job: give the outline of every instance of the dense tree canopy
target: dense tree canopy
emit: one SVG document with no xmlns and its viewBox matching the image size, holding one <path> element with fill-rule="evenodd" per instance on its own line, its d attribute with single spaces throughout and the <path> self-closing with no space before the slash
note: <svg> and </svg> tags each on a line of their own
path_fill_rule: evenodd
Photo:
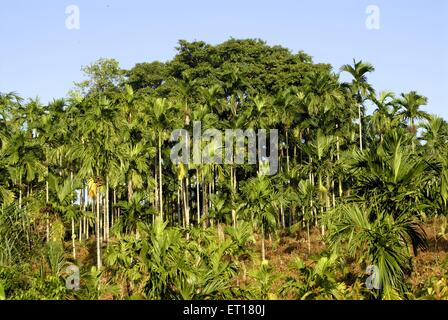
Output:
<svg viewBox="0 0 448 320">
<path fill-rule="evenodd" d="M 82 69 L 86 77 L 63 99 L 57 99 L 46 105 L 32 99 L 26 101 L 14 93 L 1 93 L 0 101 L 0 298 L 27 299 L 76 297 L 81 299 L 118 298 L 178 299 L 295 297 L 304 298 L 404 298 L 416 293 L 407 281 L 412 268 L 412 257 L 429 246 L 422 226 L 428 219 L 447 215 L 448 185 L 448 126 L 445 120 L 422 110 L 428 99 L 415 91 L 396 95 L 392 92 L 376 92 L 367 79 L 375 67 L 366 62 L 355 61 L 338 69 L 328 64 L 317 64 L 304 52 L 294 53 L 280 46 L 269 46 L 264 41 L 231 39 L 219 45 L 180 40 L 175 57 L 167 62 L 144 62 L 124 71 L 114 59 L 101 59 Z M 238 164 L 204 163 L 175 164 L 170 159 L 170 151 L 174 144 L 170 137 L 174 129 L 185 128 L 192 136 L 194 121 L 201 121 L 203 129 L 278 129 L 279 168 L 276 175 L 262 175 L 264 162 Z M 312 229 L 318 230 L 326 246 L 314 269 L 298 259 L 292 267 L 297 276 L 286 279 L 278 293 L 271 292 L 272 274 L 266 254 L 266 245 L 298 231 L 303 233 L 310 254 Z M 83 274 L 80 292 L 72 292 L 64 286 L 64 264 L 69 261 L 81 267 Z M 379 267 L 381 290 L 358 289 L 364 284 L 364 270 L 369 264 Z M 337 270 L 340 264 L 351 266 L 350 260 L 363 270 L 353 278 Z M 248 264 L 256 266 L 250 286 L 244 283 Z M 347 72 L 353 79 L 346 84 L 339 80 L 339 72 Z M 366 102 L 376 106 L 372 115 L 366 113 Z M 261 256 L 253 255 L 260 242 Z M 85 250 L 94 258 L 85 262 Z"/>
</svg>

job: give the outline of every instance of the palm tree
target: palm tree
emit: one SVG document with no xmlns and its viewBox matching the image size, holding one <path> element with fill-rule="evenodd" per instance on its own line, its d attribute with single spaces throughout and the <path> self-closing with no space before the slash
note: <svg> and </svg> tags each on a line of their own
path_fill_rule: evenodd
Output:
<svg viewBox="0 0 448 320">
<path fill-rule="evenodd" d="M 381 91 L 378 98 L 372 96 L 372 100 L 376 106 L 376 109 L 373 114 L 371 120 L 371 124 L 374 130 L 374 134 L 379 133 L 382 137 L 386 131 L 387 132 L 394 128 L 398 127 L 398 123 L 399 119 L 396 114 L 398 108 L 395 100 L 395 96 L 393 92 L 389 91 Z"/>
<path fill-rule="evenodd" d="M 354 78 L 350 84 L 350 89 L 356 100 L 358 108 L 359 134 L 359 142 L 361 152 L 363 149 L 362 120 L 362 117 L 364 112 L 364 108 L 363 104 L 366 99 L 374 94 L 374 90 L 372 86 L 367 82 L 367 73 L 375 71 L 375 68 L 369 63 L 364 62 L 361 60 L 357 62 L 354 58 L 353 65 L 346 65 L 342 66 L 340 70 L 343 72 L 347 72 Z"/>
<path fill-rule="evenodd" d="M 27 196 L 29 196 L 32 189 L 30 185 L 36 178 L 40 181 L 42 181 L 45 174 L 45 168 L 41 161 L 42 151 L 39 142 L 33 139 L 29 140 L 26 133 L 23 131 L 19 131 L 12 138 L 15 144 L 11 144 L 6 156 L 9 165 L 8 170 L 15 184 L 17 185 L 19 193 L 18 204 L 20 209 L 22 207 L 23 193 L 24 186 L 26 186 Z"/>
<path fill-rule="evenodd" d="M 435 154 L 433 153 L 439 154 L 442 149 L 448 144 L 448 125 L 446 121 L 442 118 L 434 115 L 430 115 L 429 117 L 421 126 L 424 130 L 420 139 L 426 142 L 425 147 L 429 153 Z"/>
<path fill-rule="evenodd" d="M 315 197 L 315 188 L 312 183 L 308 180 L 301 180 L 299 184 L 298 193 L 302 209 L 302 216 L 303 220 L 306 224 L 307 233 L 308 253 L 311 254 L 311 246 L 310 227 L 310 223 L 313 218 L 313 212 L 318 209 L 313 205 L 313 201 Z"/>
<path fill-rule="evenodd" d="M 309 157 L 309 161 L 307 167 L 310 178 L 310 182 L 314 187 L 315 183 L 315 176 L 317 176 L 317 190 L 319 191 L 320 195 L 321 212 L 323 213 L 323 209 L 324 203 L 328 211 L 330 207 L 330 199 L 329 195 L 331 187 L 330 182 L 332 180 L 334 173 L 334 165 L 332 159 L 335 138 L 331 135 L 326 135 L 318 128 L 317 134 L 314 140 L 309 142 L 309 144 L 303 148 Z M 324 224 L 321 224 L 322 235 L 325 235 L 325 228 Z"/>
<path fill-rule="evenodd" d="M 266 261 L 265 240 L 266 233 L 272 228 L 276 226 L 276 220 L 272 204 L 272 186 L 268 178 L 262 175 L 257 176 L 248 180 L 242 188 L 242 192 L 245 197 L 246 205 L 246 209 L 250 215 L 252 221 L 255 221 L 261 233 L 261 256 L 263 264 Z"/>
<path fill-rule="evenodd" d="M 375 265 L 379 268 L 380 284 L 382 296 L 388 300 L 394 293 L 394 289 L 401 293 L 405 292 L 405 274 L 411 269 L 408 246 L 412 246 L 415 255 L 418 249 L 425 249 L 427 245 L 424 231 L 413 216 L 404 215 L 395 218 L 381 209 L 377 212 L 375 204 L 367 206 L 360 206 L 353 204 L 339 207 L 330 217 L 331 227 L 328 242 L 333 250 L 339 250 L 342 246 L 347 248 L 348 254 L 356 257 L 362 262 Z"/>
<path fill-rule="evenodd" d="M 430 176 L 426 174 L 430 170 L 428 162 L 423 159 L 415 157 L 409 149 L 409 137 L 402 132 L 397 131 L 393 131 L 386 134 L 383 141 L 371 146 L 371 148 L 363 153 L 359 152 L 348 154 L 346 159 L 350 174 L 356 178 L 353 187 L 356 195 L 365 200 L 371 201 L 373 205 L 378 206 L 381 210 L 390 214 L 396 218 L 402 215 L 424 215 L 424 209 L 423 201 L 424 195 L 423 191 L 428 183 Z"/>
<path fill-rule="evenodd" d="M 118 221 L 115 226 L 115 230 L 126 234 L 132 232 L 139 236 L 138 230 L 140 225 L 150 222 L 150 215 L 155 214 L 155 210 L 149 206 L 149 202 L 147 198 L 145 198 L 144 194 L 136 191 L 128 201 L 117 202 L 117 206 L 123 210 L 123 214 Z"/>
<path fill-rule="evenodd" d="M 401 98 L 397 100 L 398 105 L 403 109 L 399 113 L 404 120 L 409 122 L 409 129 L 413 136 L 416 136 L 417 132 L 417 129 L 415 125 L 415 120 L 422 119 L 429 119 L 429 115 L 427 112 L 420 110 L 420 107 L 427 104 L 427 98 L 418 94 L 416 91 L 412 91 L 408 93 L 402 93 Z M 414 140 L 412 140 L 412 146 L 414 152 L 415 148 Z"/>
<path fill-rule="evenodd" d="M 297 106 L 295 97 L 290 90 L 285 90 L 279 94 L 276 98 L 274 105 L 275 111 L 275 116 L 278 121 L 284 128 L 286 148 L 286 169 L 289 173 L 290 165 L 290 145 L 289 141 L 290 133 L 291 128 L 292 128 L 298 114 Z"/>
<path fill-rule="evenodd" d="M 158 159 L 158 172 L 159 210 L 159 216 L 163 221 L 163 178 L 162 167 L 163 163 L 162 154 L 162 145 L 164 141 L 169 138 L 170 131 L 168 130 L 176 125 L 173 122 L 172 112 L 173 112 L 174 106 L 171 101 L 169 101 L 165 98 L 158 98 L 154 99 L 150 99 L 150 112 L 149 116 L 154 129 L 157 133 Z"/>
<path fill-rule="evenodd" d="M 127 183 L 127 189 L 128 199 L 130 200 L 134 193 L 135 189 L 142 189 L 144 184 L 144 174 L 150 170 L 148 160 L 156 154 L 155 148 L 149 146 L 145 141 L 141 141 L 134 144 L 130 142 L 126 143 L 122 143 L 118 146 L 117 150 L 120 166 L 119 171 L 124 177 L 124 179 Z"/>
<path fill-rule="evenodd" d="M 18 94 L 14 92 L 6 93 L 1 93 L 0 91 L 0 119 L 4 126 L 6 122 L 8 122 L 13 121 L 15 116 L 17 112 L 16 110 L 20 110 L 22 109 L 21 104 L 23 100 Z"/>
<path fill-rule="evenodd" d="M 75 182 L 70 178 L 63 181 L 59 182 L 57 177 L 51 175 L 48 177 L 49 181 L 49 186 L 54 196 L 50 198 L 49 204 L 53 213 L 58 214 L 64 219 L 68 220 L 71 224 L 71 232 L 73 259 L 76 259 L 76 251 L 75 240 L 76 236 L 75 229 L 75 225 L 74 221 L 79 217 L 79 213 L 73 205 L 75 198 Z"/>
<path fill-rule="evenodd" d="M 68 156 L 72 161 L 76 160 L 80 162 L 78 176 L 83 179 L 89 179 L 89 188 L 92 199 L 95 199 L 96 207 L 97 268 L 100 269 L 102 265 L 101 258 L 101 239 L 102 235 L 100 225 L 101 223 L 106 231 L 108 228 L 108 210 L 107 210 L 109 187 L 109 183 L 107 171 L 115 158 L 115 146 L 119 138 L 117 133 L 120 127 L 117 117 L 117 109 L 108 99 L 104 97 L 98 98 L 90 98 L 83 101 L 84 105 L 87 109 L 83 115 L 78 118 L 78 125 L 77 129 L 80 139 L 76 144 L 72 144 L 68 152 Z M 100 197 L 99 186 L 106 184 L 103 211 L 103 219 L 101 219 L 100 208 Z"/>
</svg>

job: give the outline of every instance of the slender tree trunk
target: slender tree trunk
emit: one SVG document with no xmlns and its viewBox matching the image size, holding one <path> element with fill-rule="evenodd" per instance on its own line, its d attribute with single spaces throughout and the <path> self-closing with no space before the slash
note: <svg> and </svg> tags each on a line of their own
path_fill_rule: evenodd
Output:
<svg viewBox="0 0 448 320">
<path fill-rule="evenodd" d="M 196 184 L 197 202 L 197 222 L 199 226 L 200 220 L 200 189 L 199 184 L 200 179 L 199 174 L 199 169 L 196 169 Z M 204 199 L 203 197 L 203 201 L 205 201 Z"/>
<path fill-rule="evenodd" d="M 284 211 L 283 204 L 280 204 L 280 208 L 281 220 L 281 224 L 283 228 L 286 228 L 285 221 L 285 215 Z"/>
<path fill-rule="evenodd" d="M 322 236 L 325 236 L 325 226 L 321 221 L 321 232 Z M 323 207 L 321 207 L 321 216 L 323 216 L 324 212 Z"/>
<path fill-rule="evenodd" d="M 308 218 L 306 222 L 307 228 L 307 236 L 308 250 L 309 255 L 311 251 L 310 234 L 310 227 L 309 220 Z M 303 209 L 304 211 L 304 208 Z M 312 216 L 312 213 L 311 214 Z"/>
<path fill-rule="evenodd" d="M 100 224 L 99 225 L 100 239 L 100 243 L 101 245 L 104 241 L 104 209 L 103 211 L 99 211 L 99 220 Z M 101 209 L 101 205 L 103 201 L 103 198 L 100 194 L 99 197 L 99 205 L 98 210 L 100 210 Z"/>
<path fill-rule="evenodd" d="M 287 129 L 285 134 L 286 136 L 286 149 L 287 165 L 287 171 L 289 175 L 289 169 L 290 167 L 289 162 L 290 164 L 289 157 L 289 142 L 288 133 L 288 129 Z"/>
<path fill-rule="evenodd" d="M 334 209 L 336 205 L 335 194 L 335 180 L 332 180 L 332 193 L 331 191 L 332 199 L 332 205 Z"/>
<path fill-rule="evenodd" d="M 181 187 L 178 186 L 177 191 L 177 222 L 180 227 L 181 224 Z"/>
<path fill-rule="evenodd" d="M 208 214 L 208 207 L 209 203 L 208 198 L 208 183 L 206 183 L 203 179 L 202 187 L 203 185 L 203 193 L 202 191 L 203 197 L 203 216 L 207 216 Z M 203 224 L 203 228 L 207 227 L 206 226 L 206 221 L 204 221 Z M 203 178 L 204 180 L 204 177 Z"/>
<path fill-rule="evenodd" d="M 100 231 L 100 203 L 99 194 L 97 194 L 96 199 L 96 205 L 97 209 L 96 212 L 96 236 L 97 262 L 97 266 L 98 270 L 101 269 L 102 265 L 101 258 L 101 253 L 100 240 L 101 236 Z"/>
<path fill-rule="evenodd" d="M 231 168 L 231 173 L 233 172 L 233 174 L 231 174 L 231 179 L 232 183 L 231 182 L 232 188 L 232 195 L 234 196 L 236 193 L 236 168 Z M 236 217 L 236 211 L 233 206 L 234 206 L 233 199 L 232 202 L 232 217 L 233 227 L 236 227 L 236 222 L 237 224 Z"/>
<path fill-rule="evenodd" d="M 116 192 L 115 188 L 113 188 L 113 194 L 112 205 L 110 209 L 111 219 L 110 229 L 112 229 L 114 225 L 115 221 L 115 208 Z"/>
<path fill-rule="evenodd" d="M 159 131 L 158 143 L 159 163 L 159 191 L 160 211 L 160 217 L 163 222 L 163 193 L 162 174 L 162 160 L 161 149 L 162 139 L 161 134 Z"/>
<path fill-rule="evenodd" d="M 214 163 L 212 166 L 213 170 L 212 171 L 213 177 L 211 186 L 211 190 L 209 199 L 212 199 L 211 195 L 214 194 L 215 194 L 216 186 L 216 169 Z M 215 221 L 216 217 L 215 218 L 211 218 L 210 221 L 211 226 L 214 226 Z M 210 201 L 210 208 L 213 208 L 213 204 L 211 200 Z"/>
<path fill-rule="evenodd" d="M 361 108 L 361 104 L 358 104 L 358 108 L 359 124 L 359 134 L 360 146 L 360 150 L 363 151 L 363 147 L 362 134 L 362 121 Z"/>
<path fill-rule="evenodd" d="M 212 205 L 211 201 L 212 189 L 212 183 L 210 183 L 208 184 L 208 188 L 207 201 L 208 205 L 206 209 L 207 209 L 205 213 L 206 217 L 207 217 L 205 222 L 206 226 L 213 226 L 213 221 L 209 216 L 209 211 Z"/>
<path fill-rule="evenodd" d="M 107 244 L 108 240 L 108 179 L 106 176 L 106 189 L 105 194 L 103 200 L 103 228 L 104 240 Z"/>
<path fill-rule="evenodd" d="M 295 223 L 296 211 L 297 210 L 296 205 L 294 202 L 291 207 L 289 218 L 289 226 L 291 226 Z"/>
<path fill-rule="evenodd" d="M 183 187 L 183 198 L 185 214 L 185 227 L 188 228 L 190 227 L 190 222 L 189 209 L 187 195 L 186 187 L 187 186 Z M 184 184 L 187 185 L 187 183 Z M 183 186 L 183 183 L 182 184 Z"/>
<path fill-rule="evenodd" d="M 186 203 L 188 215 L 189 223 L 189 227 L 191 224 L 191 211 L 190 211 L 193 206 L 193 199 L 190 199 L 190 189 L 191 183 L 190 178 L 187 171 L 187 173 L 185 177 L 185 187 L 184 192 L 185 190 Z M 191 204 L 190 202 L 191 200 Z"/>
<path fill-rule="evenodd" d="M 87 221 L 87 216 L 85 219 L 85 229 L 86 239 L 89 239 L 90 237 L 90 227 L 88 219 Z M 94 211 L 92 208 L 92 214 Z M 92 206 L 93 207 L 93 203 Z"/>
<path fill-rule="evenodd" d="M 107 242 L 109 242 L 110 234 L 110 206 L 109 191 L 110 193 L 109 186 L 109 181 L 107 177 L 106 180 L 106 206 L 107 228 L 106 238 Z"/>
<path fill-rule="evenodd" d="M 49 220 L 49 214 L 47 210 L 46 215 L 46 242 L 48 243 L 50 239 L 50 235 Z M 48 179 L 47 177 L 46 186 L 46 203 L 48 206 L 49 198 L 49 186 Z"/>
<path fill-rule="evenodd" d="M 90 236 L 90 224 L 86 216 L 86 238 L 88 239 Z M 95 216 L 94 203 L 92 198 L 91 208 L 92 212 L 92 216 Z"/>
<path fill-rule="evenodd" d="M 156 157 L 154 161 L 154 195 L 155 209 L 159 210 L 159 202 L 158 197 L 159 199 L 158 182 L 158 157 Z"/>
<path fill-rule="evenodd" d="M 81 244 L 83 237 L 83 218 L 84 217 L 80 216 L 78 222 L 79 220 L 79 225 L 78 236 L 79 236 L 78 240 L 80 244 Z M 83 214 L 84 212 L 84 205 L 85 207 L 84 200 L 84 192 L 83 188 L 85 186 L 81 186 L 83 187 L 80 189 L 80 209 Z"/>
<path fill-rule="evenodd" d="M 132 181 L 133 180 L 129 179 L 128 184 L 128 201 L 130 201 L 133 195 L 133 188 Z"/>
<path fill-rule="evenodd" d="M 72 236 L 72 241 L 73 255 L 73 259 L 76 259 L 76 251 L 75 240 L 76 236 L 75 231 L 75 227 L 74 218 L 71 219 Z"/>
<path fill-rule="evenodd" d="M 79 227 L 78 234 L 79 238 L 77 239 L 79 239 L 79 243 L 81 244 L 82 238 L 82 220 L 83 218 L 81 217 L 78 222 L 79 223 Z"/>
<path fill-rule="evenodd" d="M 22 207 L 22 191 L 21 184 L 21 180 L 20 178 L 19 187 L 19 209 L 23 208 Z"/>
<path fill-rule="evenodd" d="M 261 228 L 262 233 L 261 238 L 261 249 L 262 257 L 262 261 L 263 263 L 266 259 L 265 244 L 265 235 L 263 222 Z"/>
<path fill-rule="evenodd" d="M 340 177 L 339 175 L 338 180 L 339 196 L 341 199 L 343 196 L 342 180 L 342 179 L 341 175 Z"/>
</svg>

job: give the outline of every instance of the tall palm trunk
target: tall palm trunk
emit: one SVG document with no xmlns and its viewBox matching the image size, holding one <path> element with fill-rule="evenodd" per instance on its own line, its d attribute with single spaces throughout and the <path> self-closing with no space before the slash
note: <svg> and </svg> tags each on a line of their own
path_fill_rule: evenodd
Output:
<svg viewBox="0 0 448 320">
<path fill-rule="evenodd" d="M 71 221 L 72 237 L 71 235 L 72 241 L 72 247 L 73 259 L 76 259 L 76 251 L 75 240 L 76 236 L 75 231 L 75 227 L 74 218 L 72 218 Z"/>
<path fill-rule="evenodd" d="M 204 181 L 204 177 L 202 177 L 203 181 L 202 183 L 203 189 L 203 193 L 202 191 L 203 197 L 203 216 L 207 216 L 208 214 L 208 207 L 209 203 L 208 196 L 208 183 Z M 203 226 L 205 229 L 206 225 L 206 221 L 203 222 Z M 199 224 L 199 221 L 198 222 Z"/>
<path fill-rule="evenodd" d="M 414 125 L 414 120 L 412 117 L 410 120 L 411 131 L 412 133 L 412 141 L 411 139 L 412 146 L 412 150 L 414 154 L 415 152 L 415 144 L 414 140 L 416 133 L 416 131 Z"/>
<path fill-rule="evenodd" d="M 47 209 L 46 216 L 46 242 L 49 242 L 50 236 L 49 219 L 49 214 Z M 48 206 L 49 198 L 49 186 L 48 179 L 47 177 L 46 186 L 46 203 Z"/>
<path fill-rule="evenodd" d="M 340 159 L 340 146 L 339 135 L 337 135 L 336 138 L 336 145 L 337 151 L 336 155 L 338 162 Z M 342 179 L 340 175 L 339 174 L 338 179 L 339 197 L 342 197 L 343 190 L 342 189 Z M 336 124 L 336 128 L 338 128 L 338 124 Z M 333 194 L 334 196 L 334 192 L 333 190 Z M 333 188 L 334 190 L 334 187 Z"/>
<path fill-rule="evenodd" d="M 106 226 L 106 241 L 109 242 L 110 230 L 110 209 L 109 188 L 109 182 L 107 176 L 106 179 L 106 217 L 107 221 Z"/>
<path fill-rule="evenodd" d="M 196 184 L 197 202 L 197 222 L 199 226 L 200 220 L 200 190 L 199 183 L 200 179 L 199 174 L 199 169 L 196 169 Z"/>
<path fill-rule="evenodd" d="M 110 229 L 113 228 L 115 221 L 115 211 L 116 195 L 116 191 L 114 187 L 113 189 L 113 194 L 112 205 L 110 209 L 111 218 Z"/>
<path fill-rule="evenodd" d="M 78 243 L 81 244 L 82 238 L 82 222 L 83 218 L 81 218 L 83 217 L 79 218 L 78 223 Z"/>
<path fill-rule="evenodd" d="M 325 226 L 322 222 L 321 224 L 321 232 L 322 236 L 325 236 Z M 322 206 L 321 207 L 321 216 L 325 215 L 324 214 L 324 210 Z"/>
<path fill-rule="evenodd" d="M 163 221 L 163 199 L 162 194 L 163 194 L 162 175 L 162 160 L 161 149 L 162 139 L 160 131 L 159 134 L 158 141 L 158 145 L 159 165 L 159 192 L 160 212 L 159 212 L 161 220 Z"/>
<path fill-rule="evenodd" d="M 155 207 L 158 211 L 159 205 L 159 198 L 158 183 L 159 185 L 158 178 L 158 158 L 155 158 L 154 165 L 154 201 Z M 154 222 L 154 219 L 153 220 Z"/>
<path fill-rule="evenodd" d="M 262 221 L 261 230 L 261 247 L 262 261 L 263 263 L 266 259 L 265 244 L 265 238 L 264 225 Z"/>
<path fill-rule="evenodd" d="M 101 269 L 102 266 L 101 257 L 100 236 L 101 238 L 100 229 L 100 203 L 99 194 L 97 194 L 96 199 L 96 241 L 97 261 L 97 268 L 100 269 Z"/>
<path fill-rule="evenodd" d="M 209 195 L 210 203 L 210 208 L 213 208 L 213 204 L 211 200 L 212 199 L 212 195 L 215 194 L 216 186 L 216 181 L 215 183 L 216 176 L 215 165 L 212 165 L 213 171 L 212 169 L 212 174 L 213 176 L 210 191 L 210 197 Z M 210 224 L 213 228 L 215 221 L 216 217 L 212 217 L 214 218 L 210 218 Z"/>
<path fill-rule="evenodd" d="M 108 179 L 106 176 L 106 189 L 105 194 L 103 200 L 103 238 L 105 242 L 108 242 L 109 225 L 109 221 L 108 202 L 108 194 L 109 188 L 108 183 Z"/>
<path fill-rule="evenodd" d="M 22 207 L 22 181 L 21 177 L 19 177 L 19 209 L 23 208 Z"/>
<path fill-rule="evenodd" d="M 289 174 L 290 163 L 289 156 L 289 142 L 288 133 L 288 129 L 286 129 L 286 134 L 285 132 L 286 138 L 286 150 L 287 166 L 287 173 Z"/>
<path fill-rule="evenodd" d="M 283 228 L 286 228 L 285 215 L 284 211 L 283 204 L 280 204 L 280 210 L 281 220 L 281 224 Z"/>
<path fill-rule="evenodd" d="M 358 109 L 359 125 L 359 134 L 360 146 L 360 150 L 363 151 L 363 147 L 362 134 L 362 121 L 361 108 L 361 104 L 358 104 Z"/>
<path fill-rule="evenodd" d="M 178 186 L 177 191 L 177 221 L 178 225 L 181 225 L 181 192 L 181 188 L 182 187 Z"/>
<path fill-rule="evenodd" d="M 212 183 L 209 183 L 208 186 L 207 202 L 208 204 L 207 209 L 205 215 L 206 213 L 207 218 L 205 222 L 206 226 L 213 226 L 213 221 L 209 216 L 209 210 L 212 206 L 211 199 L 213 193 L 212 188 Z"/>
<path fill-rule="evenodd" d="M 80 209 L 83 214 L 85 210 L 84 188 L 84 185 L 82 185 L 82 187 L 80 190 Z M 80 244 L 83 238 L 83 222 L 84 218 L 82 216 L 80 217 L 79 218 L 79 228 L 78 233 L 79 237 L 78 240 Z"/>
<path fill-rule="evenodd" d="M 190 224 L 189 205 L 188 204 L 187 193 L 186 189 L 188 184 L 189 183 L 185 182 L 185 187 L 183 180 L 181 183 L 182 185 L 182 194 L 184 206 L 184 213 L 185 217 L 184 219 L 185 227 L 188 228 L 189 228 Z M 185 181 L 187 181 L 186 179 Z"/>
<path fill-rule="evenodd" d="M 311 251 L 310 234 L 310 222 L 308 218 L 306 222 L 307 230 L 307 238 L 308 250 L 309 255 Z M 302 212 L 304 216 L 305 214 L 305 209 L 306 208 L 302 207 Z M 311 211 L 311 215 L 312 217 L 312 213 Z"/>
<path fill-rule="evenodd" d="M 234 196 L 236 193 L 236 168 L 231 167 L 231 177 L 232 195 Z M 236 211 L 233 206 L 234 204 L 232 199 L 232 219 L 233 227 L 236 227 Z"/>
<path fill-rule="evenodd" d="M 133 188 L 132 181 L 133 180 L 129 179 L 127 189 L 128 187 L 128 201 L 130 201 L 133 195 Z"/>
</svg>

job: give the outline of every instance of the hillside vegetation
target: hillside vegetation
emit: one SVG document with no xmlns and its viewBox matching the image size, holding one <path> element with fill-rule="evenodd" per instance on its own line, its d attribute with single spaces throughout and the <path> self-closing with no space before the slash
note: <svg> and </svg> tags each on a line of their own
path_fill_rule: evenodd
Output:
<svg viewBox="0 0 448 320">
<path fill-rule="evenodd" d="M 368 78 L 375 68 L 365 61 L 354 61 L 341 67 L 315 63 L 304 51 L 294 54 L 281 46 L 269 46 L 261 40 L 230 40 L 220 44 L 180 41 L 176 54 L 171 61 L 138 63 L 131 70 L 123 70 L 114 59 L 102 59 L 82 69 L 86 77 L 65 97 L 44 105 L 37 99 L 24 100 L 15 93 L 1 93 L 0 103 L 0 299 L 437 299 L 448 299 L 447 245 L 448 155 L 448 125 L 442 118 L 422 111 L 428 100 L 418 91 L 399 93 L 375 91 Z M 278 129 L 278 169 L 275 175 L 266 174 L 266 160 L 258 158 L 256 163 L 174 163 L 169 157 L 176 142 L 169 138 L 175 129 L 186 129 L 192 137 L 194 123 L 201 121 L 203 131 L 213 128 L 223 132 L 228 129 L 257 129 Z M 71 286 L 69 264 L 80 268 L 80 287 L 75 291 Z M 349 82 L 340 81 L 340 73 L 350 76 Z M 215 155 L 222 145 L 207 151 Z M 204 139 L 199 147 L 208 145 Z M 372 114 L 365 112 L 370 105 Z"/>
</svg>

